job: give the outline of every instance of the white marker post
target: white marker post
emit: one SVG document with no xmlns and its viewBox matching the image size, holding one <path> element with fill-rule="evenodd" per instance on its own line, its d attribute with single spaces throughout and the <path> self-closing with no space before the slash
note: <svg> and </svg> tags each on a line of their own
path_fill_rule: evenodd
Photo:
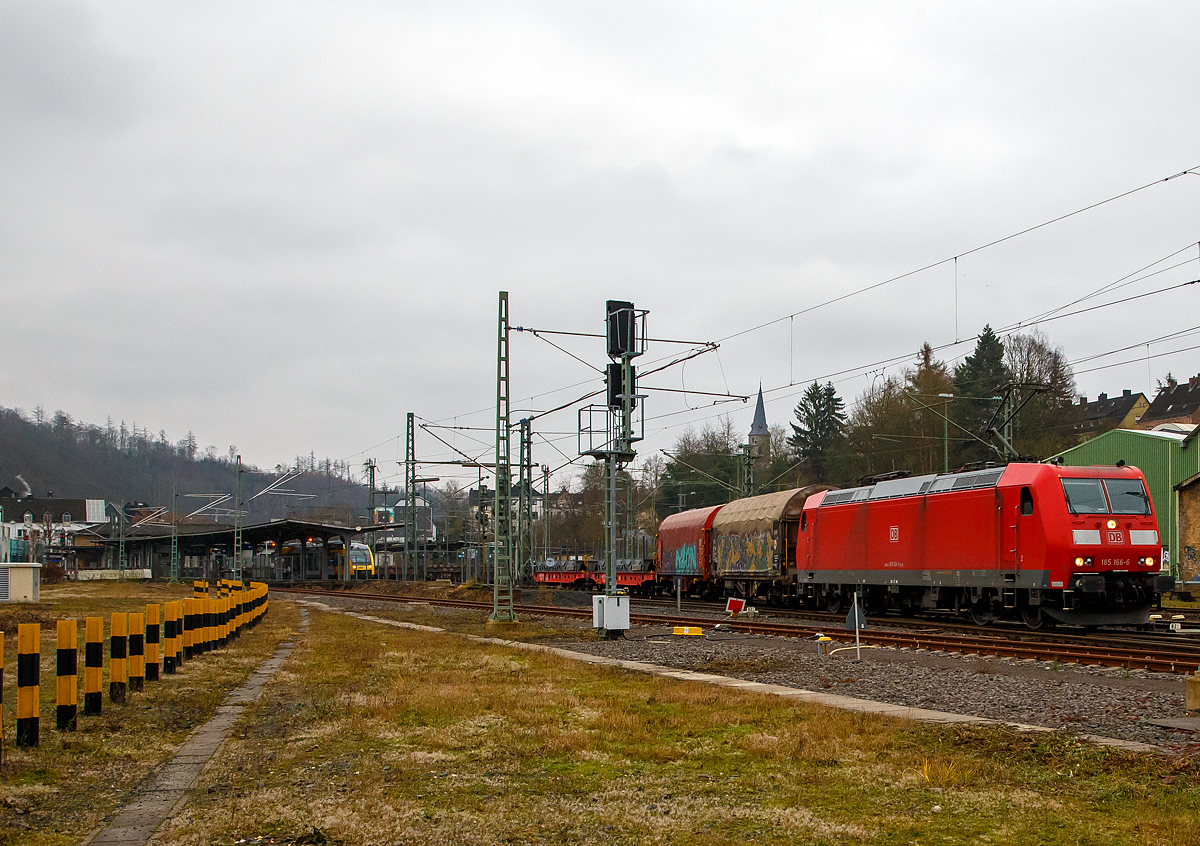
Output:
<svg viewBox="0 0 1200 846">
<path fill-rule="evenodd" d="M 861 655 L 860 638 L 859 634 L 860 628 L 865 622 L 862 618 L 857 598 L 857 591 L 855 591 L 853 597 L 851 610 L 846 619 L 846 629 L 854 628 L 855 638 L 856 661 L 861 660 Z"/>
</svg>

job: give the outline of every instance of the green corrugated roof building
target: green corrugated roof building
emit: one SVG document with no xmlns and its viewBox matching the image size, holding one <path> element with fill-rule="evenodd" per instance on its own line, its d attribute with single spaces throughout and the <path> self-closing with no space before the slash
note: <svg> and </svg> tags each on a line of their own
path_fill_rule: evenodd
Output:
<svg viewBox="0 0 1200 846">
<path fill-rule="evenodd" d="M 1169 553 L 1173 573 L 1177 573 L 1178 550 L 1179 500 L 1175 485 L 1200 472 L 1200 427 L 1186 434 L 1167 431 L 1112 430 L 1055 456 L 1069 466 L 1114 465 L 1121 461 L 1128 465 L 1140 468 L 1145 475 L 1156 514 L 1161 541 Z"/>
</svg>

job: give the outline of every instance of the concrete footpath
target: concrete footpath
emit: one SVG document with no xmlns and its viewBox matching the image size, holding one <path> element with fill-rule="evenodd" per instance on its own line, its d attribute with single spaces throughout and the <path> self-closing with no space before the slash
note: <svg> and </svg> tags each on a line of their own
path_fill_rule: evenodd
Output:
<svg viewBox="0 0 1200 846">
<path fill-rule="evenodd" d="M 234 725 L 248 706 L 258 698 L 267 682 L 289 656 L 294 645 L 291 641 L 281 644 L 273 656 L 262 663 L 243 685 L 229 694 L 210 721 L 194 730 L 172 759 L 161 766 L 155 774 L 137 789 L 135 799 L 121 810 L 112 822 L 89 835 L 81 844 L 99 846 L 145 846 L 157 830 L 185 802 L 188 791 L 204 767 L 221 748 Z M 308 628 L 308 611 L 301 609 L 300 633 Z"/>
<path fill-rule="evenodd" d="M 1002 725 L 1024 732 L 1050 733 L 1056 730 L 1046 727 L 912 707 L 778 685 L 751 681 L 712 674 L 677 669 L 650 663 L 609 658 L 537 644 L 471 635 L 464 635 L 472 641 L 552 654 L 591 664 L 613 667 L 683 680 L 719 685 L 847 710 L 930 723 L 982 725 Z M 298 600 L 300 604 L 389 626 L 435 632 L 445 631 L 437 628 L 401 622 L 334 608 L 316 601 Z M 1162 748 L 1150 744 L 1082 733 L 1079 737 L 1101 745 L 1134 752 L 1162 753 Z"/>
</svg>

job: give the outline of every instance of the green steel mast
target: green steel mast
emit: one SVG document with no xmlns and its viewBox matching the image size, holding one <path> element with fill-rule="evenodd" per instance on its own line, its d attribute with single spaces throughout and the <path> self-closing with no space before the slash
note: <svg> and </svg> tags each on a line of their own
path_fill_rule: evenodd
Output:
<svg viewBox="0 0 1200 846">
<path fill-rule="evenodd" d="M 240 479 L 243 471 L 240 454 L 236 456 L 234 494 L 233 504 L 234 522 L 233 556 L 234 554 L 233 572 L 234 578 L 239 582 L 243 581 L 242 564 L 242 533 L 240 503 Z"/>
<path fill-rule="evenodd" d="M 177 513 L 178 499 L 177 486 L 173 486 L 172 513 L 171 555 L 170 560 L 170 584 L 178 583 L 179 579 L 179 562 L 178 527 L 178 517 Z"/>
<path fill-rule="evenodd" d="M 517 618 L 513 608 L 511 492 L 510 439 L 509 324 L 508 293 L 502 290 L 499 294 L 498 319 L 496 433 L 496 476 L 494 530 L 495 534 L 493 610 L 490 622 L 515 622 Z"/>
<path fill-rule="evenodd" d="M 404 511 L 405 535 L 404 563 L 402 574 L 402 580 L 407 582 L 409 570 L 411 565 L 414 582 L 417 578 L 416 567 L 416 501 L 415 496 L 416 474 L 415 439 L 415 415 L 410 411 L 407 415 L 405 457 L 405 507 Z"/>
<path fill-rule="evenodd" d="M 533 529 L 532 510 L 533 488 L 532 439 L 531 422 L 527 417 L 519 421 L 520 441 L 520 459 L 518 505 L 518 518 L 516 576 L 520 582 L 527 584 L 533 581 Z"/>
</svg>

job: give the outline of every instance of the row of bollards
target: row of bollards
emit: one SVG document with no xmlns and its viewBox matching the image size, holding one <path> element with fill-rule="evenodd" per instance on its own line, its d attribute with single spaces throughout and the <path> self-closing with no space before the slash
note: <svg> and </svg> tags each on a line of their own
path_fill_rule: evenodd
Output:
<svg viewBox="0 0 1200 846">
<path fill-rule="evenodd" d="M 194 598 L 164 603 L 160 630 L 160 605 L 148 604 L 144 613 L 112 613 L 109 624 L 109 701 L 117 706 L 125 703 L 128 692 L 142 691 L 145 681 L 159 681 L 161 671 L 168 676 L 177 672 L 185 661 L 228 644 L 246 628 L 257 623 L 267 611 L 267 586 L 253 582 L 248 589 L 236 589 L 237 582 L 227 595 L 214 598 Z M 39 744 L 40 700 L 41 624 L 31 623 L 18 625 L 16 745 L 35 746 Z M 56 689 L 56 726 L 59 731 L 74 731 L 77 727 L 78 697 L 78 620 L 62 620 L 57 622 Z M 104 618 L 86 617 L 85 625 L 83 716 L 101 715 L 104 653 Z M 3 702 L 3 641 L 0 637 L 0 706 Z"/>
</svg>

